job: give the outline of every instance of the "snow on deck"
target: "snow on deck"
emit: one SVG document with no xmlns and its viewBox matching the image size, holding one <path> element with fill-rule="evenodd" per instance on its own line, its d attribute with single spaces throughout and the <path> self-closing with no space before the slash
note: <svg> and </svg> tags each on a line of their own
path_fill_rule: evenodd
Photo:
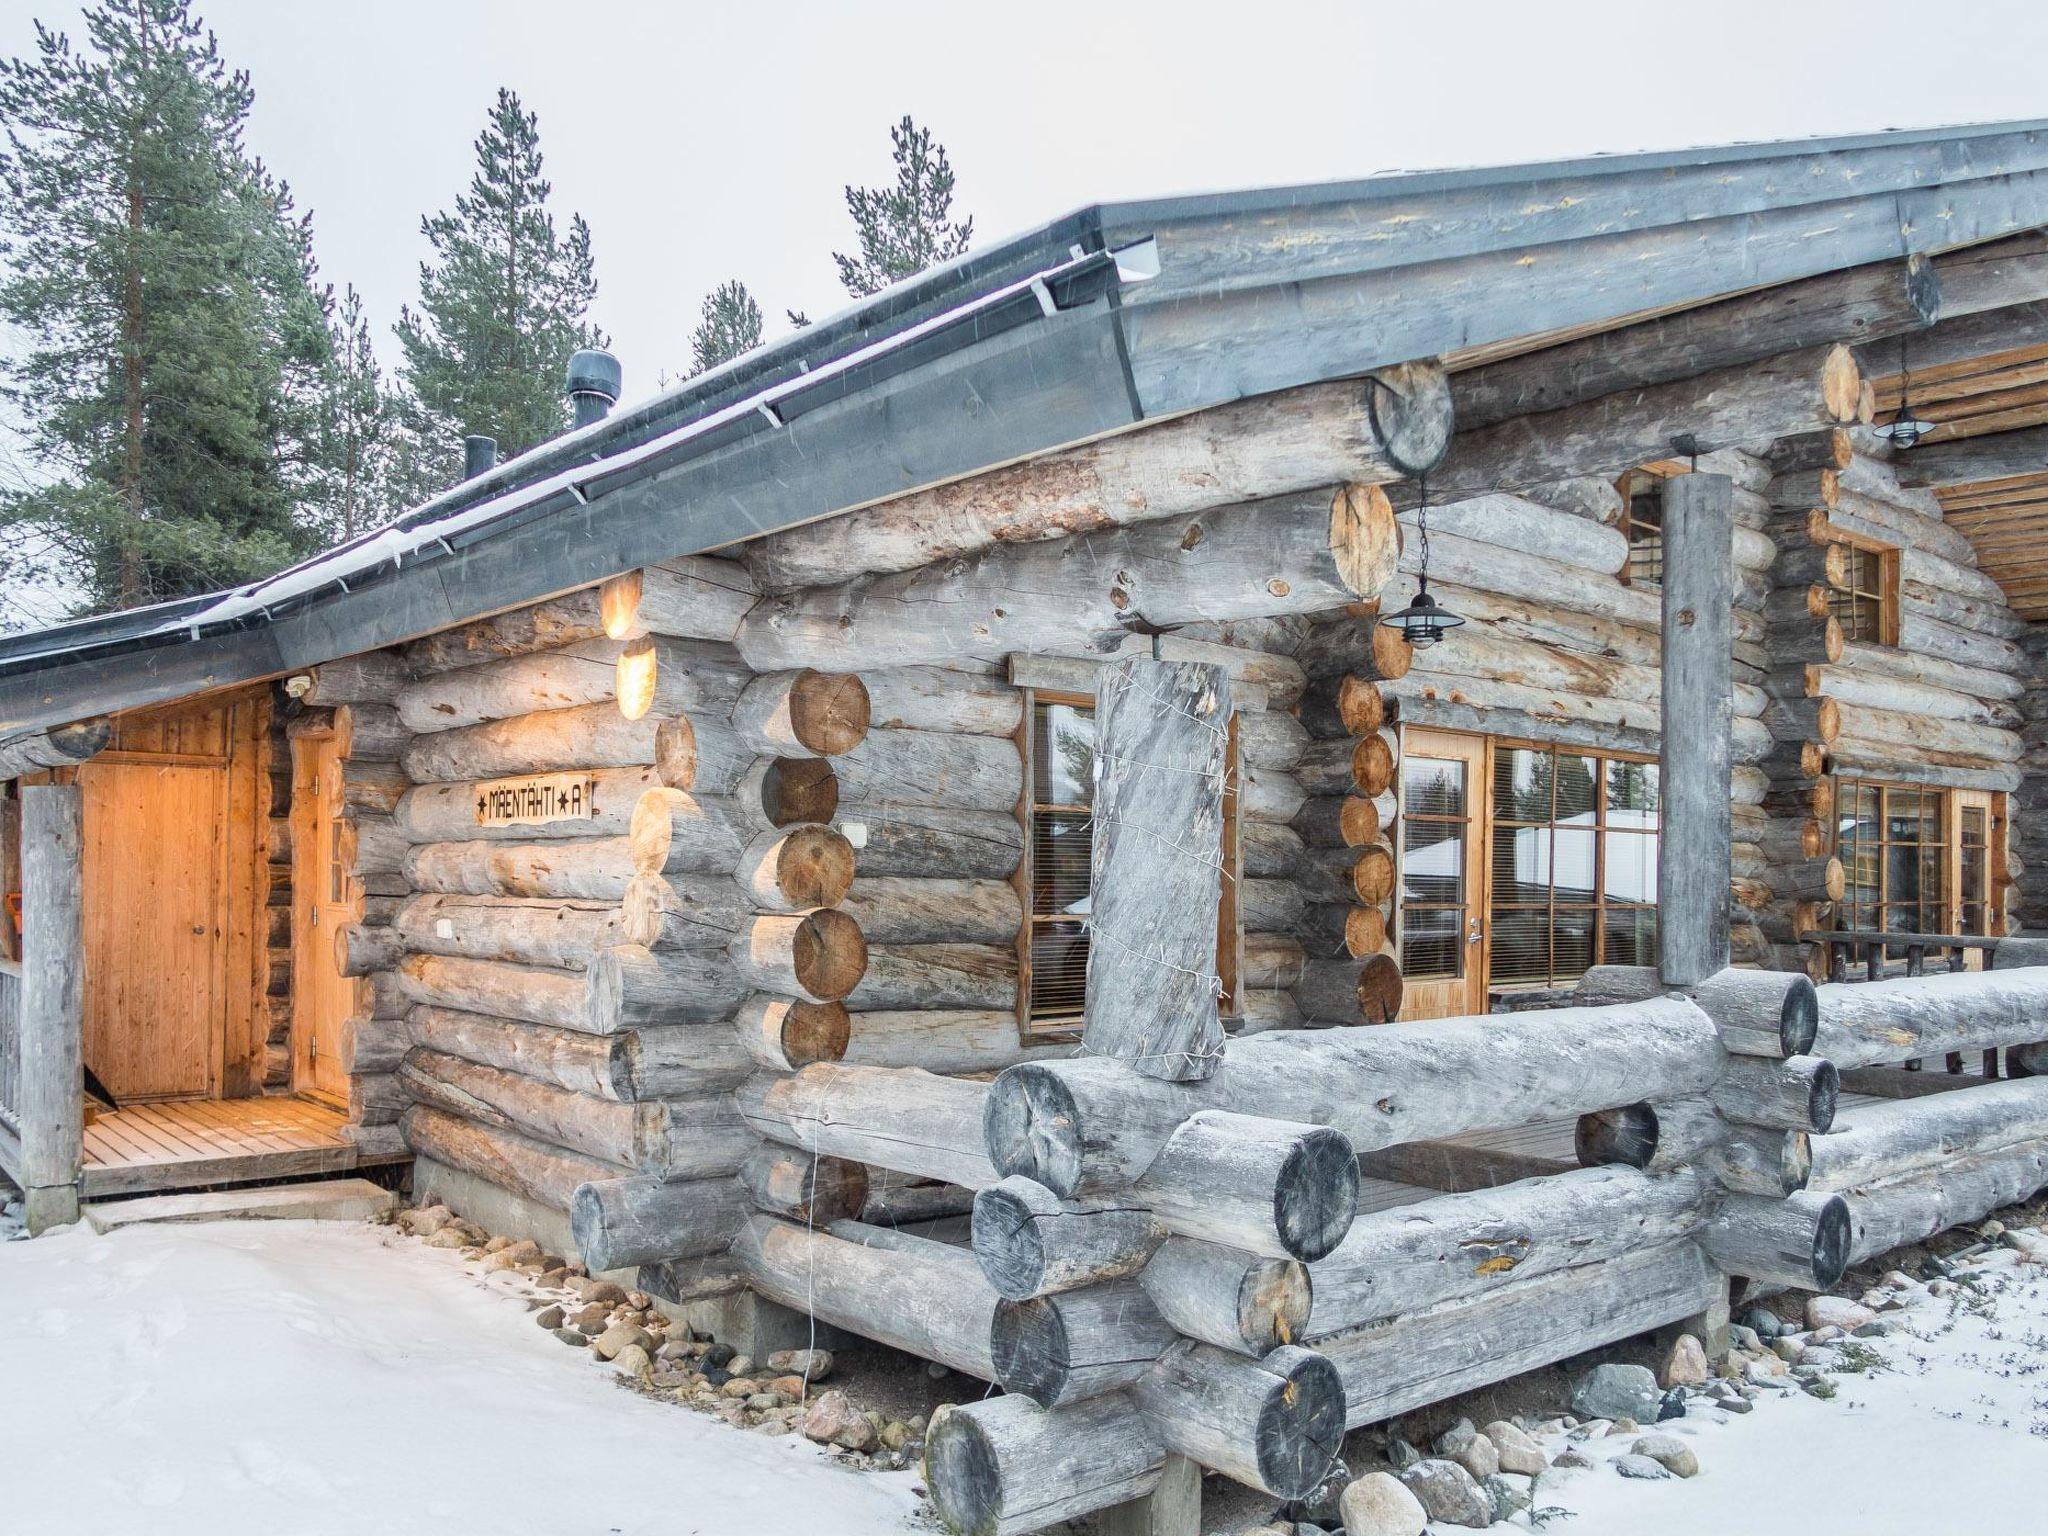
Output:
<svg viewBox="0 0 2048 1536">
<path fill-rule="evenodd" d="M 521 1303 L 466 1274 L 458 1257 L 377 1228 L 281 1222 L 134 1227 L 99 1238 L 78 1230 L 0 1247 L 0 1526 L 15 1530 L 194 1536 L 489 1530 L 679 1536 L 786 1530 L 869 1536 L 912 1528 L 914 1473 L 853 1473 L 801 1441 L 740 1432 L 706 1416 L 638 1396 L 536 1327 Z"/>
</svg>

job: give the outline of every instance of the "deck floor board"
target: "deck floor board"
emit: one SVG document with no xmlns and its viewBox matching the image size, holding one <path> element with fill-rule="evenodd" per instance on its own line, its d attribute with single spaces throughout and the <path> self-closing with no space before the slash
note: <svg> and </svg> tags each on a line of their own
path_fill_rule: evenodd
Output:
<svg viewBox="0 0 2048 1536">
<path fill-rule="evenodd" d="M 167 1101 L 130 1106 L 100 1114 L 85 1131 L 83 1183 L 86 1198 L 181 1189 L 346 1170 L 381 1158 L 363 1158 L 346 1136 L 346 1115 L 310 1100 L 280 1097 Z"/>
</svg>

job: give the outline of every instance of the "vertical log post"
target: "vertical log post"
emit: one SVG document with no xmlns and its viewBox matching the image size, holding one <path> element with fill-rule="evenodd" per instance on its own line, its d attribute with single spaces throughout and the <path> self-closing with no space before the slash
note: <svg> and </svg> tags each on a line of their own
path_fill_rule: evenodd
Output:
<svg viewBox="0 0 2048 1536">
<path fill-rule="evenodd" d="M 1662 815 L 1659 855 L 1659 959 L 1661 978 L 1668 987 L 1692 989 L 1728 966 L 1731 869 L 1730 758 L 1733 571 L 1732 554 L 1732 479 L 1698 472 L 1673 477 L 1666 486 L 1661 644 Z"/>
<path fill-rule="evenodd" d="M 1202 1080 L 1212 1076 L 1223 1058 L 1216 957 L 1229 703 L 1228 676 L 1216 665 L 1133 658 L 1102 669 L 1097 693 L 1090 943 L 1083 1040 L 1089 1052 L 1118 1059 L 1139 1074 L 1172 1081 Z"/>
<path fill-rule="evenodd" d="M 1139 1498 L 1104 1509 L 1096 1515 L 1097 1536 L 1201 1536 L 1201 1466 L 1183 1455 L 1168 1453 L 1157 1488 Z"/>
<path fill-rule="evenodd" d="M 23 876 L 23 949 L 19 1056 L 20 1122 L 26 1225 L 31 1235 L 78 1220 L 83 1146 L 83 1035 L 82 792 L 76 785 L 33 785 L 23 789 L 21 849 Z"/>
</svg>

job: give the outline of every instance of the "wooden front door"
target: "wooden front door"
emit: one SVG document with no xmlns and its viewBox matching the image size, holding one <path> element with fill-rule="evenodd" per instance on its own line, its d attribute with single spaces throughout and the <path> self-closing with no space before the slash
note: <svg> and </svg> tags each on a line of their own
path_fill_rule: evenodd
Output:
<svg viewBox="0 0 2048 1536">
<path fill-rule="evenodd" d="M 223 892 L 228 780 L 225 760 L 169 762 L 89 762 L 78 771 L 84 801 L 85 1062 L 119 1102 L 218 1094 L 222 1071 L 226 938 Z"/>
<path fill-rule="evenodd" d="M 1399 797 L 1400 951 L 1405 989 L 1402 1019 L 1423 1019 L 1478 1014 L 1486 1012 L 1484 837 L 1486 738 L 1458 733 L 1410 729 L 1404 736 Z"/>
<path fill-rule="evenodd" d="M 343 763 L 337 738 L 330 733 L 293 740 L 293 1074 L 295 1090 L 345 1102 L 350 1084 L 341 1051 L 343 1024 L 355 1011 L 358 983 L 341 975 L 335 955 L 335 931 L 357 920 L 360 908 L 354 880 L 347 872 L 340 851 Z"/>
</svg>

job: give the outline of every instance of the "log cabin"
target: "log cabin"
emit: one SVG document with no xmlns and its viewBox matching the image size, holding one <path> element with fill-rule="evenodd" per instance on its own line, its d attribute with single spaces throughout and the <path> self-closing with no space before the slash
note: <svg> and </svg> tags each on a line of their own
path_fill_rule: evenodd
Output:
<svg viewBox="0 0 2048 1536">
<path fill-rule="evenodd" d="M 466 479 L 382 530 L 249 586 L 0 642 L 0 854 L 11 914 L 0 972 L 0 1162 L 40 1231 L 96 1199 L 410 1159 L 417 1192 L 638 1284 L 755 1348 L 818 1322 L 1003 1386 L 932 1428 L 925 1469 L 942 1519 L 956 1531 L 1019 1533 L 1138 1499 L 1182 1511 L 1197 1468 L 1295 1498 L 1323 1479 L 1345 1431 L 1660 1326 L 1724 1337 L 1730 1288 L 1800 1287 L 2048 1184 L 2048 951 L 2016 933 L 2041 917 L 2038 790 L 2048 578 L 2031 544 L 2048 522 L 2048 124 L 2014 124 L 1467 171 L 1093 207 L 927 273 L 628 410 L 606 355 L 573 362 L 574 430 L 503 465 L 475 442 Z"/>
</svg>

